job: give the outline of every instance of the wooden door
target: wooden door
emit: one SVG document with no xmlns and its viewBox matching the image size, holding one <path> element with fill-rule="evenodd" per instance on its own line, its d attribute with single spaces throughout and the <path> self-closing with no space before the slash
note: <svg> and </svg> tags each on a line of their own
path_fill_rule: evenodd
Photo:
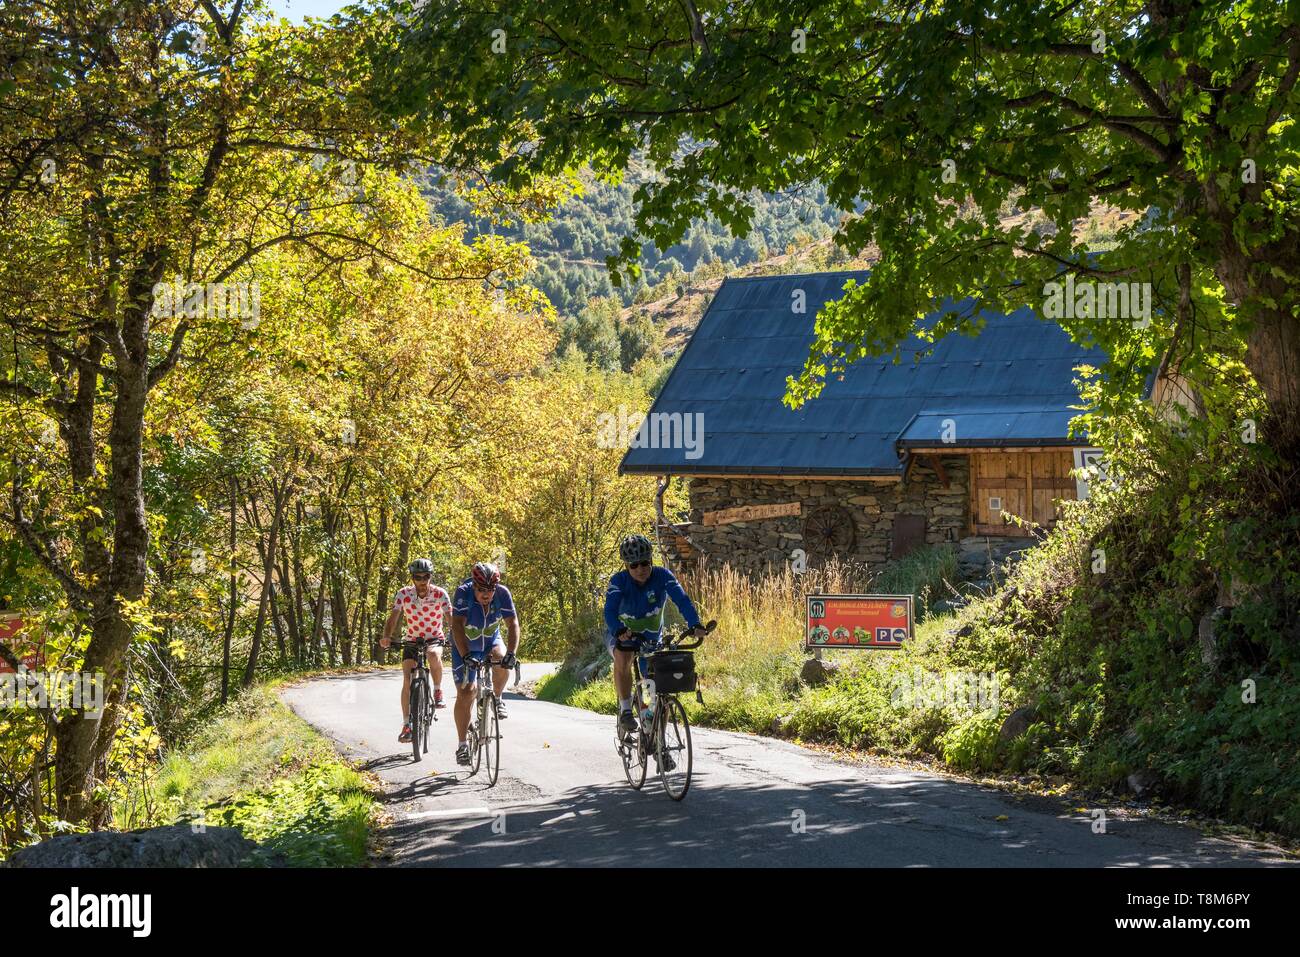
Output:
<svg viewBox="0 0 1300 957">
<path fill-rule="evenodd" d="M 974 452 L 971 457 L 971 514 L 974 533 L 1005 535 L 1026 535 L 1030 532 L 1009 523 L 1003 516 L 1004 512 L 1048 527 L 1056 520 L 1058 500 L 1076 498 L 1075 482 L 1069 475 L 1072 465 L 1072 453 L 1068 450 Z"/>
<path fill-rule="evenodd" d="M 1026 516 L 1041 525 L 1048 526 L 1054 524 L 1059 512 L 1058 503 L 1064 499 L 1074 500 L 1077 496 L 1076 480 L 1069 476 L 1074 464 L 1072 453 L 1067 451 L 1030 452 L 1031 464 L 1030 470 L 1032 505 L 1030 515 Z"/>
</svg>

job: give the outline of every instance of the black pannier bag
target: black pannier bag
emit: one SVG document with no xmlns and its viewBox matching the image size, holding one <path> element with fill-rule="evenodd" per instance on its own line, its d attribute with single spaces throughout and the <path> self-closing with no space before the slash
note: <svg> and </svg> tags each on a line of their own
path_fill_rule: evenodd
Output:
<svg viewBox="0 0 1300 957">
<path fill-rule="evenodd" d="M 673 694 L 687 692 L 696 690 L 697 678 L 693 653 L 680 651 L 662 651 L 651 655 L 651 675 L 655 683 L 655 692 Z"/>
</svg>

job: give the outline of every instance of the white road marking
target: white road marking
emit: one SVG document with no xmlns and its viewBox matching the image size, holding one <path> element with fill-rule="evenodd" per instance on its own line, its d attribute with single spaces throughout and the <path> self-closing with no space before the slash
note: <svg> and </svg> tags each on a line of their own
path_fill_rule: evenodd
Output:
<svg viewBox="0 0 1300 957">
<path fill-rule="evenodd" d="M 434 819 L 445 820 L 475 818 L 481 817 L 490 818 L 494 816 L 490 808 L 483 806 L 479 807 L 444 809 L 406 813 L 406 819 L 410 820 L 425 819 L 423 820 Z"/>
</svg>

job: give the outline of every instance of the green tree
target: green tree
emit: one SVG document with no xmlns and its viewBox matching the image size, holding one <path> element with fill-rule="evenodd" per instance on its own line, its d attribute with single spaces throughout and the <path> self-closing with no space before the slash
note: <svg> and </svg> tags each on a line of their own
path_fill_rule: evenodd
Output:
<svg viewBox="0 0 1300 957">
<path fill-rule="evenodd" d="M 1094 316 L 1065 321 L 1073 335 L 1098 341 L 1111 354 L 1114 388 L 1133 389 L 1132 366 L 1172 365 L 1207 386 L 1216 352 L 1241 352 L 1272 410 L 1265 436 L 1292 459 L 1300 455 L 1300 208 L 1296 80 L 1300 75 L 1300 27 L 1295 0 L 1217 4 L 1099 0 L 1063 6 L 1018 0 L 945 0 L 922 7 L 890 0 L 818 0 L 795 8 L 775 0 L 647 0 L 593 19 L 573 0 L 425 3 L 382 76 L 399 88 L 384 99 L 395 114 L 437 112 L 448 98 L 469 106 L 458 119 L 455 155 L 482 158 L 508 147 L 493 175 L 511 183 L 586 160 L 617 170 L 639 149 L 660 175 L 637 192 L 637 227 L 664 249 L 680 241 L 695 221 L 710 215 L 743 236 L 755 217 L 749 192 L 824 184 L 834 205 L 849 216 L 838 232 L 850 250 L 880 249 L 871 278 L 820 315 L 809 361 L 789 393 L 793 403 L 815 396 L 825 378 L 861 356 L 891 352 L 939 298 L 957 303 L 937 331 L 980 328 L 979 310 L 1044 304 L 1044 285 L 1067 270 L 1080 281 L 1150 282 L 1162 314 L 1147 328 Z M 1141 227 L 1122 230 L 1114 247 L 1090 259 L 1071 226 L 1099 200 L 1132 211 L 1158 210 Z M 1009 200 L 1040 209 L 1054 227 L 1049 233 L 1001 223 L 997 212 Z M 492 57 L 483 36 L 509 22 L 509 56 Z M 632 264 L 640 243 L 626 239 L 621 254 Z M 512 124 L 523 117 L 533 125 L 521 138 Z"/>
<path fill-rule="evenodd" d="M 149 564 L 152 530 L 146 499 L 147 422 L 178 362 L 244 348 L 256 335 L 260 282 L 279 289 L 275 253 L 294 251 L 296 285 L 354 262 L 377 274 L 398 268 L 427 278 L 487 278 L 473 255 L 445 275 L 427 246 L 397 243 L 425 218 L 397 174 L 436 151 L 436 136 L 376 116 L 356 93 L 368 82 L 353 54 L 379 22 L 365 16 L 345 27 L 272 25 L 257 4 L 142 0 L 51 4 L 14 0 L 0 8 L 3 111 L 0 137 L 0 305 L 10 337 L 0 368 L 0 393 L 13 402 L 21 429 L 50 425 L 51 445 L 26 453 L 17 445 L 0 467 L 8 526 L 59 585 L 86 628 L 80 668 L 106 677 L 108 707 L 99 721 L 68 711 L 54 727 L 58 812 L 70 821 L 103 821 L 107 810 L 100 783 L 128 691 L 128 650 L 137 635 L 151 634 Z M 228 294 L 233 283 L 243 283 L 233 307 Z"/>
<path fill-rule="evenodd" d="M 620 307 L 617 301 L 602 297 L 595 297 L 587 300 L 586 305 L 577 316 L 561 320 L 557 353 L 563 354 L 571 348 L 598 368 L 608 372 L 619 369 L 622 345 L 619 324 Z"/>
<path fill-rule="evenodd" d="M 617 543 L 624 534 L 649 531 L 654 519 L 654 480 L 642 477 L 618 475 L 617 464 L 624 452 L 624 436 L 617 434 L 618 424 L 648 409 L 648 400 L 634 376 L 608 375 L 576 356 L 559 361 L 548 373 L 538 401 L 549 410 L 546 450 L 521 495 L 521 509 L 508 525 L 511 587 L 530 598 L 533 607 L 524 609 L 530 654 L 560 656 L 602 628 L 599 616 L 607 578 L 618 566 Z"/>
<path fill-rule="evenodd" d="M 663 348 L 663 335 L 650 317 L 645 312 L 639 312 L 618 321 L 618 335 L 620 346 L 620 364 L 623 372 L 631 372 L 645 356 L 659 357 Z"/>
</svg>

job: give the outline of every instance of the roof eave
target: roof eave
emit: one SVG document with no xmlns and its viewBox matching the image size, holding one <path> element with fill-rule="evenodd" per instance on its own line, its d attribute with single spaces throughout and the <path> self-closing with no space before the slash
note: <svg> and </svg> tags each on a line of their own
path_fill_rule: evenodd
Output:
<svg viewBox="0 0 1300 957">
<path fill-rule="evenodd" d="M 1077 438 L 1049 437 L 1047 438 L 1010 438 L 975 440 L 967 440 L 950 443 L 932 439 L 920 440 L 899 440 L 897 444 L 900 449 L 926 449 L 937 448 L 954 450 L 1011 447 L 1050 447 L 1055 446 L 1088 447 L 1088 441 Z"/>
<path fill-rule="evenodd" d="M 818 469 L 760 466 L 683 465 L 679 463 L 665 463 L 650 465 L 628 465 L 624 462 L 617 467 L 620 475 L 660 475 L 725 474 L 761 476 L 766 475 L 786 477 L 823 477 L 832 476 L 855 477 L 900 477 L 903 473 L 902 467 L 895 469 L 848 469 L 838 468 Z"/>
</svg>

